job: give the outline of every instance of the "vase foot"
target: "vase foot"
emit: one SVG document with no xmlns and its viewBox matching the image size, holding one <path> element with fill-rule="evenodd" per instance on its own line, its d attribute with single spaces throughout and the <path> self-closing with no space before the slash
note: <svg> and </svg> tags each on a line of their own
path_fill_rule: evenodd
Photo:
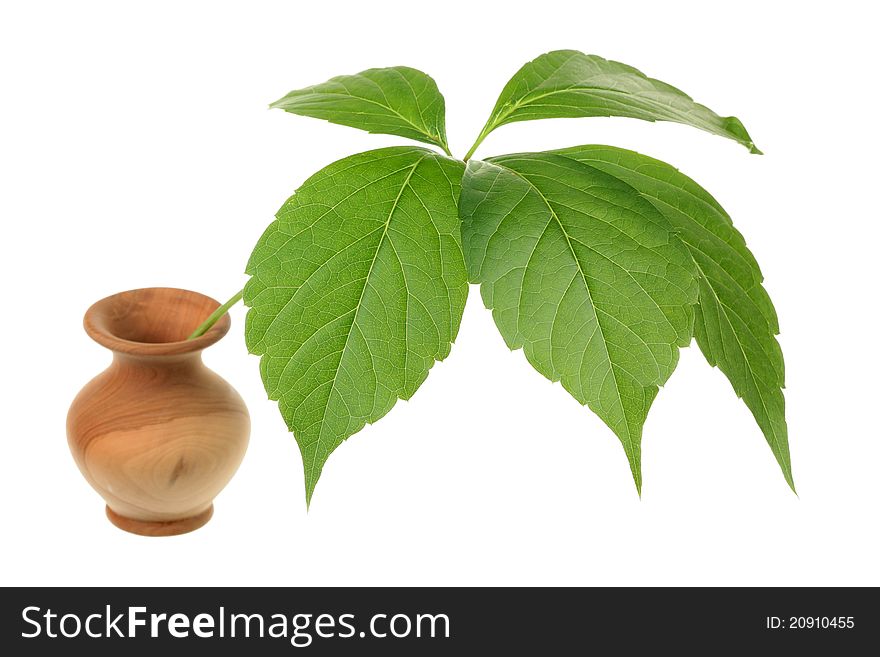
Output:
<svg viewBox="0 0 880 657">
<path fill-rule="evenodd" d="M 107 505 L 106 514 L 109 520 L 117 527 L 128 532 L 144 536 L 170 536 L 184 534 L 195 530 L 206 524 L 211 518 L 213 514 L 213 503 L 205 511 L 192 517 L 169 521 L 145 521 L 133 519 L 117 514 Z"/>
</svg>

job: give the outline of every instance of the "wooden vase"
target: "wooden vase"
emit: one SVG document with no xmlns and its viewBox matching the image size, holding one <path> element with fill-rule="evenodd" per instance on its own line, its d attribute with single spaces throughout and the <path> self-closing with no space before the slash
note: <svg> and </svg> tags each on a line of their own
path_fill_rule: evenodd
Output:
<svg viewBox="0 0 880 657">
<path fill-rule="evenodd" d="M 106 502 L 106 514 L 118 528 L 141 535 L 164 536 L 186 533 L 204 525 L 213 515 L 213 500 L 234 475 L 246 451 L 250 430 L 249 413 L 240 396 L 225 380 L 202 364 L 201 352 L 227 334 L 231 321 L 227 314 L 199 339 L 185 339 L 220 303 L 196 292 L 170 288 L 146 288 L 119 293 L 97 302 L 87 310 L 83 326 L 90 337 L 113 352 L 112 364 L 83 388 L 72 403 L 66 423 L 69 446 L 83 475 Z"/>
</svg>

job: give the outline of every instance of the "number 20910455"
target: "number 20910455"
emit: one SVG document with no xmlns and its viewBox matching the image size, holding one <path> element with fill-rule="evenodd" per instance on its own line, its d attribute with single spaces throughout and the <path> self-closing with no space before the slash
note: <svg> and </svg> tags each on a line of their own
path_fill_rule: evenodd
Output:
<svg viewBox="0 0 880 657">
<path fill-rule="evenodd" d="M 814 616 L 793 616 L 785 618 L 776 616 L 768 616 L 766 619 L 766 629 L 850 629 L 855 627 L 854 616 L 840 616 L 836 617 Z"/>
</svg>

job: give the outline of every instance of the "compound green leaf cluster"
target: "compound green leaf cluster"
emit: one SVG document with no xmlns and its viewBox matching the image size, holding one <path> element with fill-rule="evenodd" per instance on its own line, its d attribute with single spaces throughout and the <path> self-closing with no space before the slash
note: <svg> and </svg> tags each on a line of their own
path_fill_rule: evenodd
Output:
<svg viewBox="0 0 880 657">
<path fill-rule="evenodd" d="M 679 353 L 694 337 L 710 364 L 719 367 L 752 412 L 792 489 L 793 483 L 782 392 L 784 373 L 777 318 L 755 259 L 722 207 L 704 190 L 674 167 L 637 153 L 606 146 L 581 146 L 553 151 L 469 159 L 486 136 L 502 124 L 543 118 L 618 116 L 683 123 L 734 140 L 759 153 L 739 119 L 721 117 L 677 89 L 624 65 L 574 51 L 553 51 L 523 66 L 505 87 L 482 131 L 463 161 L 420 147 L 395 147 L 366 152 L 337 161 L 315 174 L 285 203 L 256 246 L 248 265 L 246 340 L 250 351 L 259 355 L 264 384 L 298 442 L 304 461 L 306 496 L 309 501 L 327 458 L 343 441 L 416 392 L 434 363 L 447 356 L 458 331 L 470 281 L 477 284 L 508 347 L 522 350 L 531 365 L 595 412 L 622 443 L 639 493 L 642 487 L 641 440 L 648 409 L 677 364 Z M 357 128 L 406 137 L 449 151 L 445 131 L 445 102 L 432 78 L 413 68 L 372 69 L 292 92 L 271 106 Z"/>
</svg>

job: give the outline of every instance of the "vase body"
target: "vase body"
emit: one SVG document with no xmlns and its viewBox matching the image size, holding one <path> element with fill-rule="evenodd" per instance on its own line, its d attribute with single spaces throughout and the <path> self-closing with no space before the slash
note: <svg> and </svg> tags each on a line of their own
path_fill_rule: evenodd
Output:
<svg viewBox="0 0 880 657">
<path fill-rule="evenodd" d="M 87 312 L 83 323 L 88 335 L 113 352 L 112 364 L 83 388 L 72 403 L 67 420 L 67 435 L 71 452 L 84 477 L 106 501 L 108 518 L 118 527 L 137 534 L 156 536 L 182 534 L 206 524 L 213 512 L 213 500 L 234 475 L 246 451 L 250 430 L 248 410 L 239 395 L 227 382 L 203 364 L 200 352 L 224 336 L 230 325 L 229 315 L 223 316 L 206 334 L 193 340 L 185 339 L 220 303 L 199 293 L 170 288 L 148 288 L 120 293 L 97 302 Z"/>
</svg>

